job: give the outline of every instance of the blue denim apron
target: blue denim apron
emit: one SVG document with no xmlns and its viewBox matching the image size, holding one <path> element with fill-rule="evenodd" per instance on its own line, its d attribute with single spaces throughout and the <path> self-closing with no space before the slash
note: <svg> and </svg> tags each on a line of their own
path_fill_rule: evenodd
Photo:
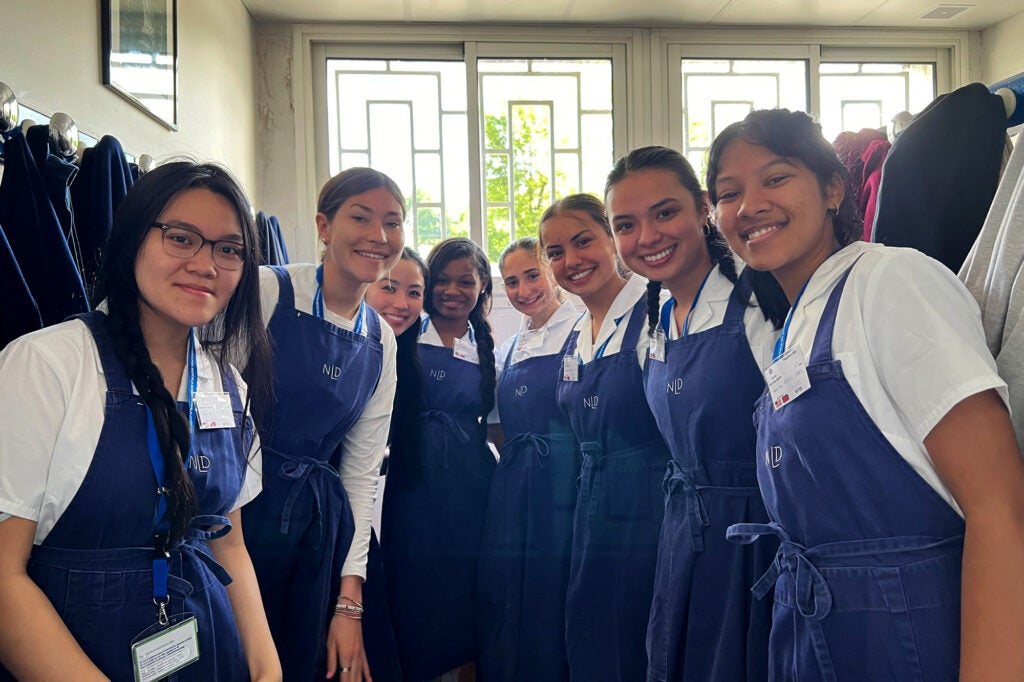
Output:
<svg viewBox="0 0 1024 682">
<path fill-rule="evenodd" d="M 481 677 L 489 682 L 537 680 L 552 682 L 569 679 L 565 643 L 565 597 L 568 583 L 573 519 L 580 463 L 578 447 L 570 425 L 556 405 L 555 392 L 563 355 L 559 353 L 528 358 L 504 368 L 498 383 L 497 397 L 504 435 L 503 452 L 491 484 L 481 553 L 479 611 Z"/>
<path fill-rule="evenodd" d="M 346 330 L 316 316 L 295 309 L 292 281 L 284 268 L 273 266 L 281 292 L 268 328 L 274 347 L 274 408 L 259 427 L 263 456 L 263 492 L 243 509 L 243 527 L 273 637 L 280 657 L 285 679 L 307 680 L 324 671 L 326 631 L 340 584 L 340 573 L 353 538 L 354 524 L 347 497 L 338 473 L 343 439 L 361 415 L 381 376 L 383 356 L 378 315 L 365 307 L 368 335 Z"/>
<path fill-rule="evenodd" d="M 889 443 L 863 408 L 846 379 L 840 361 L 832 358 L 832 338 L 838 307 L 849 269 L 831 292 L 818 326 L 807 368 L 811 386 L 807 392 L 776 411 L 766 391 L 756 409 L 759 483 L 772 524 L 740 524 L 730 529 L 730 537 L 745 543 L 768 533 L 782 541 L 771 568 L 755 586 L 755 594 L 762 596 L 775 584 L 775 602 L 770 645 L 771 681 L 884 682 L 944 682 L 958 679 L 963 520 Z"/>
<path fill-rule="evenodd" d="M 484 511 L 495 460 L 486 444 L 486 426 L 478 419 L 483 407 L 480 389 L 480 366 L 454 357 L 450 348 L 420 344 L 418 350 L 422 366 L 424 401 L 422 449 L 418 474 L 406 484 L 386 485 L 382 540 L 387 571 L 388 597 L 404 675 L 408 681 L 432 678 L 476 659 L 476 583 Z"/>
<path fill-rule="evenodd" d="M 134 680 L 131 643 L 143 631 L 157 622 L 153 600 L 153 521 L 157 500 L 155 475 L 147 450 L 147 411 L 115 353 L 104 313 L 92 312 L 78 316 L 93 334 L 107 386 L 104 422 L 93 458 L 80 488 L 42 544 L 32 548 L 26 572 L 46 595 L 84 652 L 103 673 L 114 680 Z M 213 557 L 205 541 L 225 535 L 231 528 L 225 516 L 236 502 L 243 483 L 253 431 L 251 421 L 246 418 L 231 370 L 220 368 L 224 389 L 230 396 L 236 427 L 227 429 L 195 430 L 192 441 L 193 464 L 187 470 L 195 489 L 200 515 L 194 518 L 189 536 L 170 553 L 168 615 L 195 614 L 198 627 L 199 659 L 171 677 L 175 680 L 248 680 L 248 669 L 225 586 L 232 580 Z M 227 524 L 220 531 L 210 532 L 209 526 Z M 0 679 L 12 679 L 4 669 L 0 668 Z M 187 405 L 179 402 L 179 409 L 187 416 Z"/>
<path fill-rule="evenodd" d="M 764 542 L 749 548 L 726 541 L 726 530 L 732 523 L 767 523 L 767 517 L 756 480 L 755 433 L 751 419 L 756 400 L 764 388 L 764 380 L 750 350 L 743 321 L 752 290 L 745 276 L 741 276 L 730 296 L 722 325 L 666 342 L 663 362 L 649 358 L 645 366 L 645 389 L 648 403 L 673 456 L 664 480 L 665 513 L 660 535 L 653 601 L 648 628 L 649 681 L 664 682 L 691 680 L 727 682 L 768 679 L 768 637 L 771 626 L 771 603 L 753 599 L 749 589 L 771 564 L 776 547 Z M 671 304 L 666 305 L 661 319 L 667 331 Z"/>
<path fill-rule="evenodd" d="M 558 405 L 569 419 L 583 454 L 573 532 L 570 579 L 566 600 L 566 641 L 571 679 L 581 682 L 608 681 L 634 682 L 645 679 L 647 667 L 645 641 L 653 588 L 659 530 L 663 513 L 661 486 L 669 454 L 645 399 L 642 373 L 635 351 L 646 317 L 646 301 L 642 297 L 630 314 L 620 353 L 601 357 L 578 367 L 578 382 L 559 380 L 556 391 Z M 567 340 L 564 356 L 575 357 L 578 329 Z"/>
</svg>

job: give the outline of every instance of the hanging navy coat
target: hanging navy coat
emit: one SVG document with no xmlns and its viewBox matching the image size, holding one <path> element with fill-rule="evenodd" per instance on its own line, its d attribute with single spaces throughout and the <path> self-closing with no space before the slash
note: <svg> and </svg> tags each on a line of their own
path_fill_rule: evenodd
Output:
<svg viewBox="0 0 1024 682">
<path fill-rule="evenodd" d="M 3 300 L 3 315 L 0 315 L 0 350 L 18 336 L 43 327 L 37 304 L 32 296 L 2 227 L 0 225 L 0 300 Z"/>
<path fill-rule="evenodd" d="M 53 152 L 51 148 L 48 125 L 36 125 L 29 128 L 25 135 L 31 152 L 43 179 L 45 187 L 76 265 L 81 272 L 82 266 L 81 251 L 76 232 L 71 200 L 70 187 L 80 171 L 75 164 Z M 84 282 L 88 294 L 90 282 Z"/>
<path fill-rule="evenodd" d="M 48 195 L 43 178 L 31 154 L 25 137 L 18 131 L 5 142 L 4 170 L 0 184 L 0 223 L 4 228 L 7 239 L 30 291 L 36 302 L 43 326 L 59 322 L 70 315 L 89 311 L 83 283 Z"/>
<path fill-rule="evenodd" d="M 117 139 L 111 136 L 103 136 L 95 146 L 84 152 L 79 176 L 71 188 L 72 203 L 82 250 L 83 275 L 86 282 L 92 282 L 98 269 L 103 249 L 109 235 L 115 210 L 133 184 L 133 176 L 121 145 Z"/>
<path fill-rule="evenodd" d="M 983 224 L 998 185 L 1006 136 L 1006 117 L 1002 100 L 980 83 L 973 83 L 938 98 L 915 117 L 909 126 L 900 133 L 886 156 L 877 199 L 872 241 L 892 246 L 913 247 L 938 260 L 955 272 L 960 269 Z"/>
</svg>

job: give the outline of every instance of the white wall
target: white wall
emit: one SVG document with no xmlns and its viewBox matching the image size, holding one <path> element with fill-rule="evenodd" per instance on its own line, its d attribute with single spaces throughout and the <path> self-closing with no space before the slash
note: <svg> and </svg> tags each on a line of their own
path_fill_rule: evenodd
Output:
<svg viewBox="0 0 1024 682">
<path fill-rule="evenodd" d="M 100 0 L 4 1 L 0 22 L 4 38 L 0 39 L 0 80 L 12 88 L 21 103 L 47 115 L 60 111 L 71 115 L 81 131 L 98 138 L 106 134 L 115 135 L 130 155 L 147 153 L 156 158 L 185 154 L 204 160 L 223 162 L 237 175 L 250 194 L 256 189 L 255 24 L 240 0 L 178 0 L 178 131 L 170 131 L 102 84 L 100 14 Z"/>
<path fill-rule="evenodd" d="M 1024 12 L 999 23 L 982 32 L 981 43 L 983 82 L 992 83 L 1024 71 L 1024 52 L 1020 48 L 1024 38 Z"/>
</svg>

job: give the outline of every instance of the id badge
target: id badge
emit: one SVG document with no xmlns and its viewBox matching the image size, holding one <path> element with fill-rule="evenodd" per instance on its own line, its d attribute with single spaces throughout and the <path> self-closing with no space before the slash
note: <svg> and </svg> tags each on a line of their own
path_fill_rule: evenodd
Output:
<svg viewBox="0 0 1024 682">
<path fill-rule="evenodd" d="M 803 353 L 799 346 L 795 345 L 786 351 L 764 371 L 765 379 L 772 401 L 774 409 L 778 410 L 807 391 L 811 387 L 804 361 Z"/>
<path fill-rule="evenodd" d="M 474 344 L 459 338 L 455 338 L 453 348 L 453 356 L 458 359 L 469 362 L 473 364 L 479 364 L 478 352 Z"/>
<path fill-rule="evenodd" d="M 131 648 L 135 682 L 153 682 L 163 679 L 193 663 L 199 658 L 198 629 L 196 618 L 190 614 L 183 614 L 171 618 L 167 626 L 155 624 L 141 633 L 133 641 Z"/>
<path fill-rule="evenodd" d="M 576 356 L 563 356 L 562 363 L 562 380 L 568 382 L 577 382 L 579 379 L 579 363 Z"/>
<path fill-rule="evenodd" d="M 653 337 L 650 341 L 650 345 L 648 351 L 648 358 L 654 360 L 661 362 L 665 362 L 665 346 L 666 342 L 664 330 L 658 329 Z"/>
<path fill-rule="evenodd" d="M 235 424 L 230 395 L 226 393 L 207 392 L 197 393 L 193 394 L 193 401 L 198 413 L 199 429 L 205 429 L 235 428 Z"/>
</svg>

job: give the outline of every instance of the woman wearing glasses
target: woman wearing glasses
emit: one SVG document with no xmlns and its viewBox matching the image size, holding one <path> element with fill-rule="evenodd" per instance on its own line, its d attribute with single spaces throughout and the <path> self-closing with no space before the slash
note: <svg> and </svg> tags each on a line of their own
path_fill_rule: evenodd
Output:
<svg viewBox="0 0 1024 682">
<path fill-rule="evenodd" d="M 258 242 L 248 202 L 235 182 L 221 167 L 180 162 L 163 165 L 142 177 L 122 202 L 115 217 L 97 288 L 101 312 L 93 312 L 17 339 L 0 354 L 0 612 L 0 679 L 136 679 L 141 670 L 162 665 L 161 653 L 178 652 L 179 680 L 282 679 L 252 568 L 240 531 L 240 508 L 260 491 L 259 457 L 253 457 L 253 428 L 246 410 L 246 385 L 223 358 L 244 346 L 251 360 L 245 374 L 255 392 L 260 390 L 269 349 L 261 323 L 255 262 Z"/>
<path fill-rule="evenodd" d="M 264 604 L 287 680 L 307 680 L 341 673 L 344 681 L 369 679 L 361 630 L 362 596 L 377 480 L 387 440 L 396 382 L 394 333 L 363 300 L 365 291 L 394 265 L 403 250 L 404 198 L 398 186 L 384 174 L 368 168 L 351 168 L 331 178 L 320 191 L 315 224 L 324 247 L 322 263 L 263 268 L 260 279 L 263 308 L 274 347 L 274 402 L 256 411 L 264 455 L 264 492 L 245 513 L 246 539 L 260 583 Z"/>
</svg>

